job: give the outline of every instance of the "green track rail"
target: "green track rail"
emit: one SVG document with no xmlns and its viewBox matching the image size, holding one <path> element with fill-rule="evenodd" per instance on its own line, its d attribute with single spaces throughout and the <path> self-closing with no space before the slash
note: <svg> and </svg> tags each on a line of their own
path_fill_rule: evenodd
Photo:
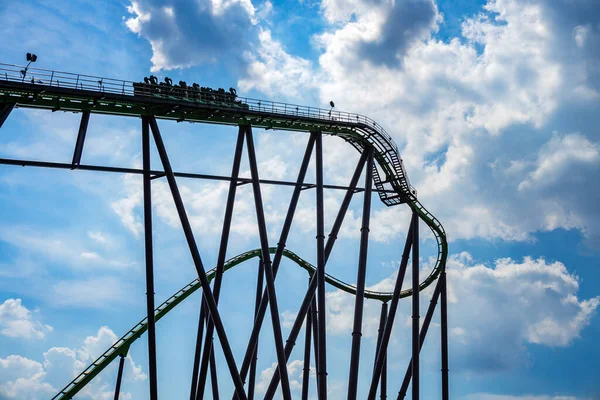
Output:
<svg viewBox="0 0 600 400">
<path fill-rule="evenodd" d="M 126 356 L 132 343 L 142 336 L 147 330 L 147 318 L 144 318 L 133 327 L 74 379 L 52 399 L 61 400 L 71 399 L 116 358 L 120 355 Z M 182 288 L 155 309 L 155 320 L 158 321 L 184 300 L 201 287 L 200 281 L 196 279 Z M 260 257 L 261 249 L 254 249 L 233 257 L 225 262 L 224 267 L 225 272 L 250 259 Z M 285 249 L 283 255 L 305 270 L 311 275 L 316 272 L 316 268 L 293 252 Z M 346 283 L 326 273 L 326 282 L 331 285 L 345 292 L 352 294 L 356 293 L 355 286 Z M 365 297 L 386 302 L 392 298 L 392 292 L 381 292 L 365 290 Z M 216 267 L 206 272 L 209 283 L 215 277 Z M 401 297 L 410 296 L 411 290 L 402 291 Z M 270 247 L 270 253 L 276 253 L 276 247 Z"/>
<path fill-rule="evenodd" d="M 52 110 L 138 117 L 151 114 L 160 119 L 230 125 L 250 125 L 266 129 L 293 131 L 317 131 L 344 139 L 361 152 L 367 147 L 373 147 L 376 164 L 373 169 L 373 179 L 382 202 L 388 206 L 393 206 L 406 203 L 432 231 L 437 244 L 437 259 L 432 271 L 419 286 L 419 290 L 426 288 L 445 270 L 448 247 L 444 226 L 418 201 L 415 189 L 411 186 L 398 150 L 390 135 L 377 123 L 364 115 L 347 113 L 317 108 L 238 97 L 238 103 L 234 104 L 218 101 L 212 102 L 193 100 L 181 89 L 175 90 L 168 96 L 158 96 L 133 91 L 133 82 L 114 79 L 29 68 L 27 82 L 19 73 L 24 67 L 0 63 L 0 104 L 10 104 L 20 107 Z M 147 328 L 143 319 L 52 399 L 70 399 L 115 358 L 120 354 L 127 354 L 129 347 Z M 157 308 L 155 314 L 158 320 L 201 286 L 196 280 L 187 285 Z M 259 256 L 257 249 L 233 258 L 227 262 L 226 270 L 248 259 Z M 283 254 L 311 273 L 315 267 L 288 250 Z M 327 282 L 341 290 L 354 294 L 354 287 L 328 275 Z M 366 292 L 365 297 L 385 301 L 390 299 L 391 293 Z M 412 295 L 411 289 L 402 292 L 401 297 Z M 208 276 L 211 280 L 216 272 L 213 268 Z M 34 78 L 31 84 L 29 76 Z"/>
</svg>

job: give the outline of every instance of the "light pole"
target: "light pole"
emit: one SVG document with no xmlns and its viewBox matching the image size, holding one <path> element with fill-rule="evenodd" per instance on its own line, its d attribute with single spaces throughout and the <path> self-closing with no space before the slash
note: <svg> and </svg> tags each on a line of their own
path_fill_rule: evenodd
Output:
<svg viewBox="0 0 600 400">
<path fill-rule="evenodd" d="M 22 82 L 23 82 L 26 76 L 28 68 L 29 68 L 30 64 L 37 61 L 37 55 L 31 53 L 27 53 L 26 55 L 26 59 L 28 62 L 27 66 L 22 70 L 20 72 L 22 76 Z"/>
</svg>

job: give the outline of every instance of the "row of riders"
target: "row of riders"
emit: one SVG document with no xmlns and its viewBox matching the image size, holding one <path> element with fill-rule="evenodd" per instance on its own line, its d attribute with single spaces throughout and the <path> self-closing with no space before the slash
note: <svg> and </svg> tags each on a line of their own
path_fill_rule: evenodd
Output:
<svg viewBox="0 0 600 400">
<path fill-rule="evenodd" d="M 139 82 L 133 84 L 134 90 L 134 95 L 152 95 L 182 98 L 192 100 L 198 100 L 204 102 L 212 102 L 223 103 L 242 107 L 246 105 L 237 99 L 236 89 L 232 87 L 227 92 L 224 88 L 214 89 L 207 87 L 201 87 L 195 82 L 189 87 L 185 81 L 179 81 L 179 83 L 174 85 L 171 78 L 165 77 L 163 82 L 158 82 L 158 78 L 152 75 L 149 77 L 145 77 L 143 83 Z"/>
</svg>

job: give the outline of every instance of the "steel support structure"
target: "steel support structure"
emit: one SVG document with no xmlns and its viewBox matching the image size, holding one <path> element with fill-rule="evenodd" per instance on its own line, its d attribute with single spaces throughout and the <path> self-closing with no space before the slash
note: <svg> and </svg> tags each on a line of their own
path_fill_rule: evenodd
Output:
<svg viewBox="0 0 600 400">
<path fill-rule="evenodd" d="M 317 262 L 316 279 L 317 285 L 318 335 L 316 339 L 318 343 L 318 362 L 319 366 L 318 377 L 318 398 L 321 400 L 327 400 L 327 372 L 326 349 L 326 315 L 325 282 L 325 255 L 324 210 L 323 187 L 323 161 L 322 134 L 318 132 L 316 143 L 316 189 L 317 247 Z M 294 338 L 291 342 L 295 342 Z"/>
<path fill-rule="evenodd" d="M 14 108 L 15 107 L 15 103 L 5 103 L 0 110 L 0 129 Z"/>
<path fill-rule="evenodd" d="M 448 349 L 448 333 L 447 310 L 447 276 L 445 271 L 443 271 L 440 276 L 441 284 L 441 340 L 442 366 L 442 400 L 449 400 L 449 385 L 448 378 L 449 372 Z"/>
<path fill-rule="evenodd" d="M 242 400 L 247 399 L 243 383 L 240 376 L 223 324 L 218 311 L 216 302 L 209 284 L 193 233 L 173 171 L 157 124 L 154 116 L 150 116 L 149 120 L 154 139 L 165 173 L 166 178 L 177 210 L 191 255 L 193 259 L 207 304 L 210 316 L 214 323 L 235 388 L 238 397 Z"/>
<path fill-rule="evenodd" d="M 114 400 L 119 400 L 122 378 L 124 366 L 125 356 L 122 354 L 120 354 L 119 366 L 118 367 L 117 378 L 115 387 Z"/>
<path fill-rule="evenodd" d="M 270 311 L 276 352 L 278 361 L 279 371 L 281 378 L 281 387 L 284 400 L 291 400 L 291 392 L 290 388 L 282 334 L 275 285 L 274 281 L 275 277 L 273 270 L 269 248 L 265 216 L 264 213 L 262 197 L 259 180 L 258 169 L 251 126 L 246 126 L 246 139 L 250 170 L 252 178 L 252 183 L 261 248 L 265 274 L 266 285 L 269 301 Z"/>
<path fill-rule="evenodd" d="M 440 295 L 442 284 L 441 278 L 439 279 L 434 290 L 422 327 L 420 332 L 419 341 L 419 352 L 422 347 L 424 343 L 426 335 L 434 313 L 436 306 L 438 300 Z M 404 399 L 411 379 L 412 373 L 412 358 L 408 365 L 408 367 L 398 395 L 398 399 Z"/>
<path fill-rule="evenodd" d="M 308 400 L 309 380 L 310 375 L 311 345 L 311 330 L 313 325 L 312 320 L 312 314 L 310 311 L 306 314 L 305 323 L 305 336 L 304 351 L 303 370 L 302 385 L 302 389 L 301 400 Z"/>
<path fill-rule="evenodd" d="M 380 348 L 381 342 L 385 328 L 388 312 L 388 305 L 387 301 L 382 303 L 378 333 L 376 348 L 376 350 Z M 387 398 L 387 392 L 387 354 L 384 353 L 384 362 L 381 375 L 380 386 L 380 397 L 382 400 Z M 378 360 L 375 358 L 375 362 Z"/>
<path fill-rule="evenodd" d="M 223 273 L 223 267 L 226 257 L 227 249 L 229 238 L 235 198 L 241 161 L 244 139 L 244 128 L 240 126 L 237 139 L 231 175 L 232 179 L 229 184 L 225 213 L 217 261 L 217 268 L 213 288 L 214 297 L 217 304 L 220 296 Z M 212 351 L 214 324 L 210 317 L 208 322 L 200 367 L 200 375 L 198 379 L 198 385 L 196 399 L 203 399 L 206 380 L 209 362 Z"/>
<path fill-rule="evenodd" d="M 413 240 L 412 232 L 415 224 L 418 218 L 413 214 L 406 240 L 394 289 L 382 339 L 376 353 L 376 359 L 374 371 L 368 395 L 368 400 L 375 400 L 377 388 L 386 358 L 387 351 L 393 325 L 397 309 L 402 286 L 405 276 Z"/>
<path fill-rule="evenodd" d="M 82 111 L 82 115 L 78 132 L 72 163 L 73 168 L 77 168 L 80 164 L 84 146 L 85 139 L 87 132 L 88 125 L 90 116 L 90 110 Z M 147 121 L 144 123 L 147 124 Z M 147 169 L 150 170 L 150 167 Z"/>
<path fill-rule="evenodd" d="M 316 360 L 317 384 L 318 386 L 322 375 L 321 370 L 322 364 L 320 360 L 322 352 L 320 348 L 321 345 L 317 339 L 320 334 L 320 330 L 325 328 L 318 323 L 320 311 L 314 298 L 317 287 L 317 272 L 311 276 L 307 291 L 287 339 L 286 344 L 286 358 L 289 358 L 295 342 L 304 322 L 305 316 L 312 304 L 313 308 L 317 310 L 317 318 L 313 319 L 317 327 L 314 337 L 315 346 L 317 350 Z M 350 185 L 347 190 L 331 230 L 328 239 L 324 252 L 324 265 L 325 265 L 333 248 L 343 221 L 352 198 L 357 184 L 367 159 L 367 153 L 363 152 L 351 179 Z M 277 370 L 273 377 L 264 398 L 268 400 L 273 399 L 279 378 Z M 320 391 L 316 391 L 320 397 Z"/>
<path fill-rule="evenodd" d="M 150 171 L 151 167 L 150 152 L 149 118 L 144 116 L 142 119 L 142 153 L 144 174 L 143 180 L 145 246 L 146 278 L 146 289 L 148 332 L 149 377 L 150 393 L 150 400 L 158 400 L 157 377 L 156 354 L 155 319 L 154 312 L 155 306 L 154 295 L 153 250 L 152 215 L 151 176 Z M 82 116 L 77 146 L 75 156 L 81 157 L 81 153 L 83 146 L 83 139 L 87 128 L 87 124 Z M 79 154 L 76 152 L 79 148 Z"/>
<path fill-rule="evenodd" d="M 356 400 L 357 396 L 358 377 L 359 367 L 361 336 L 362 338 L 362 324 L 364 305 L 364 295 L 366 275 L 369 232 L 370 230 L 371 189 L 373 174 L 373 148 L 366 148 L 367 158 L 365 181 L 366 190 L 364 196 L 359 256 L 355 302 L 352 337 L 352 341 L 348 390 L 348 400 Z"/>
<path fill-rule="evenodd" d="M 397 171 L 384 168 L 389 153 L 398 154 L 395 145 L 381 149 L 380 142 L 369 141 L 370 135 L 379 135 L 378 129 L 356 125 L 366 136 L 353 135 L 357 132 L 344 126 L 340 134 L 334 125 L 303 125 L 311 132 L 297 178 L 295 182 L 260 179 L 252 126 L 264 122 L 240 111 L 244 118 L 216 123 L 230 123 L 239 126 L 231 174 L 227 176 L 174 172 L 156 120 L 163 113 L 158 106 L 145 108 L 140 114 L 142 121 L 142 169 L 114 167 L 81 164 L 90 115 L 96 104 L 76 110 L 82 114 L 71 163 L 0 159 L 0 164 L 135 174 L 143 177 L 146 295 L 150 399 L 158 400 L 156 341 L 156 319 L 163 316 L 155 307 L 153 264 L 152 207 L 151 180 L 159 178 L 166 178 L 198 277 L 202 293 L 189 400 L 204 399 L 209 373 L 213 399 L 219 399 L 218 374 L 215 358 L 214 335 L 216 331 L 234 387 L 234 399 L 255 400 L 258 348 L 258 341 L 267 309 L 270 311 L 277 365 L 263 399 L 272 400 L 279 386 L 284 400 L 292 400 L 287 364 L 302 328 L 304 332 L 303 364 L 301 398 L 308 400 L 310 384 L 311 352 L 313 350 L 318 400 L 327 400 L 327 333 L 325 283 L 349 285 L 326 276 L 325 269 L 353 195 L 364 191 L 356 288 L 351 346 L 347 399 L 357 400 L 365 296 L 373 296 L 372 292 L 365 290 L 367 268 L 372 192 L 378 193 L 388 206 L 408 202 L 413 212 L 393 292 L 390 297 L 379 298 L 382 302 L 373 370 L 367 399 L 374 400 L 379 388 L 381 400 L 387 398 L 387 359 L 391 334 L 400 298 L 410 295 L 402 290 L 409 259 L 412 258 L 411 298 L 412 302 L 411 358 L 397 397 L 403 399 L 412 380 L 412 400 L 420 399 L 419 353 L 424 343 L 438 300 L 441 304 L 442 400 L 449 400 L 448 358 L 447 281 L 444 264 L 447 253 L 445 234 L 438 221 L 421 206 L 416 197 L 401 198 L 400 184 L 393 175 Z M 243 360 L 238 369 L 218 308 L 225 270 L 229 268 L 226 259 L 237 186 L 251 183 L 254 200 L 260 244 L 260 260 L 258 269 L 254 310 L 254 322 Z M 284 343 L 279 314 L 275 280 L 281 263 L 300 195 L 304 189 L 314 189 L 316 198 L 316 268 L 302 260 L 310 275 L 308 287 L 287 338 Z M 212 288 L 201 258 L 177 183 L 176 178 L 209 179 L 229 182 L 219 249 Z M 323 134 L 341 135 L 362 152 L 349 186 L 325 185 L 323 173 Z M 261 188 L 261 184 L 292 186 L 293 191 L 276 249 L 270 249 Z M 419 218 L 430 226 L 438 241 L 438 276 L 433 274 L 422 285 L 419 280 Z M 327 240 L 325 234 L 324 189 L 341 189 L 346 191 Z M 437 277 L 438 279 L 421 328 L 420 321 L 419 293 Z M 118 400 L 121 386 L 126 352 L 119 351 L 112 357 L 120 356 L 114 399 Z M 152 170 L 150 156 L 150 133 L 153 137 L 163 170 Z M 251 177 L 239 177 L 244 141 L 246 142 Z M 315 183 L 306 183 L 305 178 L 313 151 L 315 155 Z M 16 103 L 0 104 L 0 128 L 10 114 Z M 366 168 L 364 189 L 357 187 L 363 168 Z M 379 180 L 382 173 L 386 175 L 386 181 Z M 297 122 L 289 117 L 290 126 Z M 381 168 L 378 173 L 375 158 Z"/>
<path fill-rule="evenodd" d="M 275 278 L 282 258 L 291 226 L 301 191 L 304 186 L 303 184 L 315 142 L 315 133 L 311 133 L 311 136 L 308 142 L 295 186 L 288 208 L 280 236 L 275 254 L 273 258 L 273 275 Z M 267 290 L 265 289 L 262 296 L 259 308 L 250 337 L 240 372 L 242 379 L 245 379 L 247 373 L 251 363 L 255 356 L 255 349 L 257 345 L 259 334 L 269 301 Z"/>
<path fill-rule="evenodd" d="M 412 359 L 411 363 L 412 375 L 412 400 L 419 400 L 420 390 L 420 379 L 419 374 L 420 370 L 419 363 L 420 342 L 419 335 L 420 324 L 419 305 L 419 221 L 418 216 L 413 214 L 415 222 L 412 229 L 412 316 Z"/>
<path fill-rule="evenodd" d="M 200 311 L 197 332 L 192 373 L 190 395 L 190 400 L 194 400 L 196 398 L 198 379 L 199 373 L 200 361 L 202 350 L 202 343 L 204 328 L 206 321 L 206 301 L 201 294 Z"/>
<path fill-rule="evenodd" d="M 255 305 L 254 318 L 256 319 L 257 315 L 258 315 L 264 283 L 263 284 L 264 274 L 264 263 L 261 256 L 259 258 L 259 263 L 257 280 L 255 301 Z M 254 349 L 254 354 L 250 368 L 250 372 L 248 384 L 248 400 L 254 400 L 255 383 L 256 375 L 256 367 L 258 359 L 258 342 Z"/>
</svg>

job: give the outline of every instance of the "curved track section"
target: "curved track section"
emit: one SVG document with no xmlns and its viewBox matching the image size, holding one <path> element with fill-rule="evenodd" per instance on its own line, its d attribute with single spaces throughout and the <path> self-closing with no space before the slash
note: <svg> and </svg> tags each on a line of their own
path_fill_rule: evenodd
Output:
<svg viewBox="0 0 600 400">
<path fill-rule="evenodd" d="M 126 356 L 132 343 L 139 339 L 147 329 L 147 318 L 144 318 L 133 327 L 57 394 L 51 400 L 65 400 L 70 399 L 120 355 Z M 159 320 L 180 303 L 201 287 L 199 280 L 195 279 L 166 300 L 155 309 L 155 321 Z M 233 257 L 225 262 L 224 267 L 225 272 L 244 262 L 253 258 L 260 257 L 261 249 L 254 249 Z M 311 275 L 316 272 L 316 267 L 289 250 L 284 250 L 283 255 L 305 270 Z M 356 293 L 355 286 L 346 283 L 326 273 L 326 282 L 342 291 L 352 294 Z M 392 292 L 381 292 L 365 290 L 365 297 L 386 302 L 392 298 Z M 206 272 L 210 282 L 215 277 L 216 267 Z M 409 296 L 412 292 L 408 290 L 401 293 L 401 297 Z M 270 247 L 270 252 L 274 254 L 277 247 Z"/>
</svg>

